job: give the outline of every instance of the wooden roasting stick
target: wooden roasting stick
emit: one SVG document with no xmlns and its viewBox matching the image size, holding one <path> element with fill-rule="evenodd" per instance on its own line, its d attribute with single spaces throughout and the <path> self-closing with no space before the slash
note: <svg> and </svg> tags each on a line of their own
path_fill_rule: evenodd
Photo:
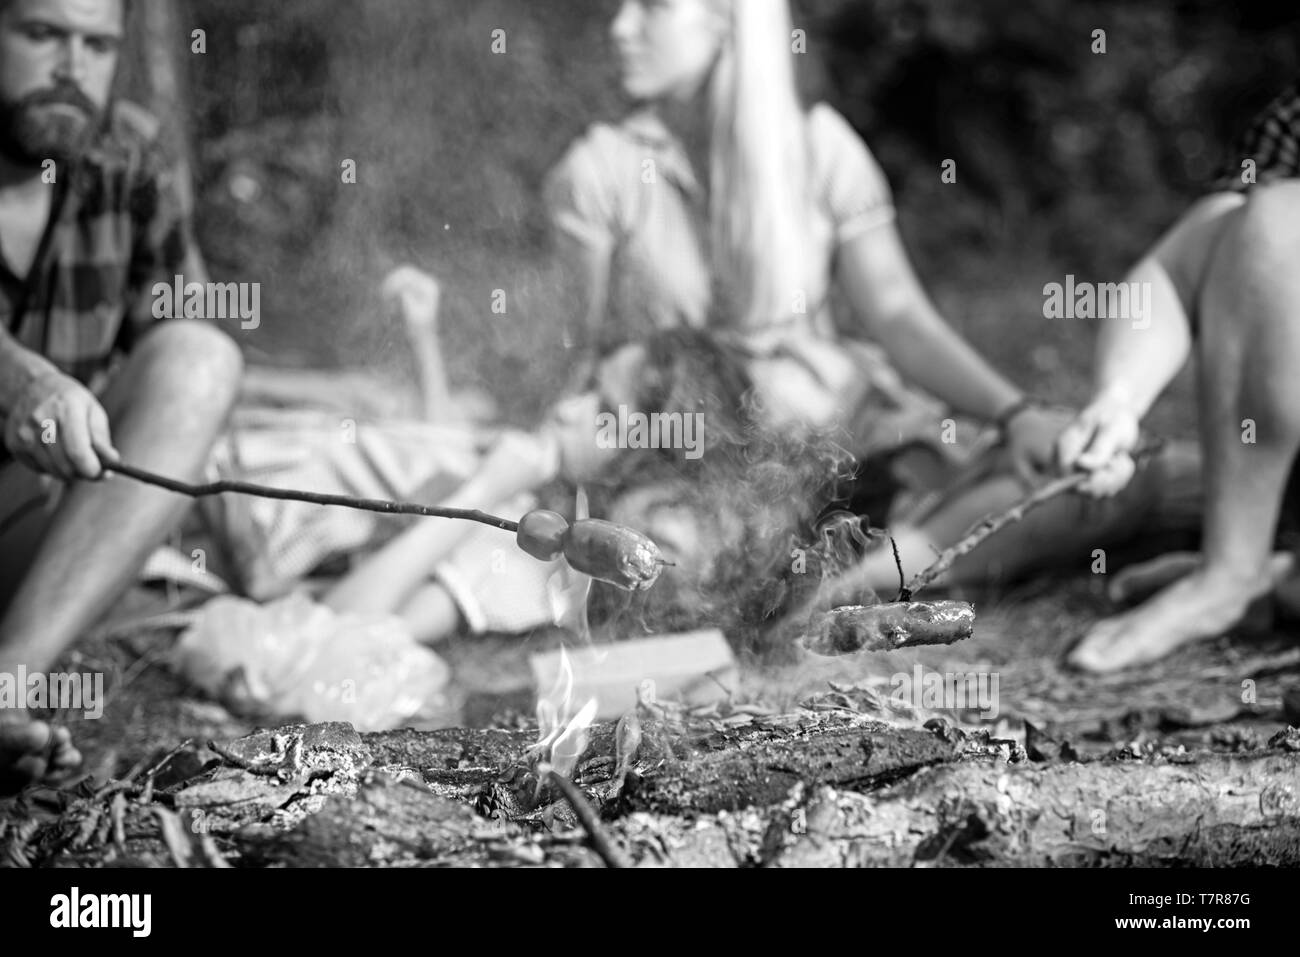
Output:
<svg viewBox="0 0 1300 957">
<path fill-rule="evenodd" d="M 515 534 L 518 546 L 540 560 L 551 561 L 563 556 L 575 570 L 628 591 L 642 591 L 650 589 L 668 564 L 653 541 L 637 531 L 600 520 L 587 519 L 571 523 L 554 513 L 535 511 L 518 523 L 473 509 L 433 506 L 275 488 L 228 479 L 204 484 L 189 484 L 119 462 L 105 467 L 109 472 L 193 498 L 235 494 L 329 506 L 336 506 L 395 515 L 411 515 L 477 522 Z M 537 532 L 537 519 L 542 519 L 547 531 L 546 541 Z"/>
<path fill-rule="evenodd" d="M 225 480 L 202 484 L 188 484 L 119 462 L 106 466 L 106 470 L 135 480 L 193 498 L 209 497 L 224 494 L 240 494 L 269 499 L 301 502 L 326 506 L 336 506 L 394 515 L 411 515 L 472 521 L 514 533 L 518 531 L 518 523 L 472 509 L 449 508 L 360 498 L 356 497 L 277 488 L 230 480 Z"/>
<path fill-rule="evenodd" d="M 900 592 L 898 601 L 870 606 L 846 606 L 833 609 L 821 615 L 813 622 L 803 640 L 804 646 L 812 653 L 824 656 L 835 656 L 927 645 L 948 645 L 972 637 L 975 620 L 974 607 L 968 603 L 957 601 L 915 602 L 912 597 L 952 567 L 956 560 L 968 554 L 993 535 L 1049 501 L 1076 490 L 1089 478 L 1090 473 L 1079 471 L 1047 483 L 1004 513 L 989 516 L 971 529 L 961 540 L 942 552 L 932 564 L 914 577 Z M 1143 444 L 1133 455 L 1140 467 L 1160 450 L 1161 442 L 1154 440 Z"/>
</svg>

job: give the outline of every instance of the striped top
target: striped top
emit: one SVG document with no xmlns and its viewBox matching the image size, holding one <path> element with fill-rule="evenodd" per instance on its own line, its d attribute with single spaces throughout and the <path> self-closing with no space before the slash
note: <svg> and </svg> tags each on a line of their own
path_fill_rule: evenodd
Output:
<svg viewBox="0 0 1300 957">
<path fill-rule="evenodd" d="M 193 263 L 196 267 L 185 280 L 203 281 L 193 242 L 178 164 L 167 159 L 159 143 L 159 123 L 138 106 L 120 101 L 110 111 L 98 140 L 69 169 L 55 168 L 55 192 L 50 218 L 28 277 L 18 277 L 0 256 L 0 322 L 21 345 L 45 357 L 64 372 L 86 384 L 107 367 L 116 353 L 128 351 L 154 321 L 151 291 L 156 282 L 171 284 Z"/>
<path fill-rule="evenodd" d="M 1260 112 L 1236 142 L 1215 185 L 1216 189 L 1244 191 L 1275 180 L 1300 176 L 1300 82 L 1286 90 Z M 1246 177 L 1246 160 L 1253 161 L 1253 177 Z"/>
</svg>

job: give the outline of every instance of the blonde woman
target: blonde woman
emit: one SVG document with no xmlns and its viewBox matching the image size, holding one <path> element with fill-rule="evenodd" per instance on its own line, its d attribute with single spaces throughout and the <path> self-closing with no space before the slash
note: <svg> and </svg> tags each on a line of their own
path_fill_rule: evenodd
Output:
<svg viewBox="0 0 1300 957">
<path fill-rule="evenodd" d="M 569 330 L 579 388 L 560 402 L 535 435 L 506 442 L 450 503 L 500 500 L 558 477 L 574 482 L 599 482 L 618 466 L 638 480 L 652 474 L 653 456 L 601 452 L 596 436 L 598 412 L 666 393 L 686 402 L 705 392 L 729 397 L 733 358 L 748 383 L 747 395 L 708 419 L 706 434 L 742 411 L 779 435 L 830 431 L 861 458 L 912 437 L 938 438 L 950 409 L 1001 428 L 1004 468 L 944 503 L 916 527 L 893 528 L 906 567 L 917 570 L 982 514 L 1020 497 L 1024 482 L 1052 468 L 1055 440 L 1067 420 L 1044 412 L 992 368 L 943 321 L 923 291 L 902 248 L 888 183 L 873 157 L 845 120 L 824 104 L 805 111 L 796 95 L 791 49 L 792 24 L 785 0 L 626 0 L 610 27 L 626 93 L 637 105 L 620 123 L 595 125 L 572 146 L 547 181 L 546 201 L 580 299 Z M 410 530 L 348 575 L 327 600 L 340 609 L 398 612 L 421 638 L 433 642 L 466 625 L 473 631 L 522 631 L 549 621 L 553 611 L 547 583 L 555 571 L 516 553 L 497 531 L 473 535 L 427 523 Z M 656 591 L 693 610 L 702 607 L 695 584 L 709 581 L 720 555 L 743 538 L 757 552 L 761 545 L 722 501 L 693 499 L 686 483 L 669 481 L 616 498 L 605 517 L 649 531 L 677 562 Z M 1047 557 L 1065 557 L 1080 547 L 1077 518 L 1044 510 L 1022 528 L 993 539 L 968 577 L 1014 573 Z M 863 590 L 896 586 L 893 555 L 875 551 L 833 583 L 822 597 L 850 600 Z M 1088 548 L 1131 527 L 1141 482 L 1087 523 Z M 830 296 L 838 284 L 859 323 L 856 336 L 841 340 L 831 320 Z M 697 353 L 676 363 L 662 355 L 665 340 Z M 939 401 L 905 389 L 898 373 Z M 655 389 L 665 378 L 681 388 Z M 734 592 L 715 588 L 734 605 Z"/>
<path fill-rule="evenodd" d="M 792 24 L 786 0 L 624 0 L 610 28 L 625 91 L 636 106 L 620 123 L 595 125 L 571 147 L 550 178 L 546 196 L 564 251 L 585 292 L 569 340 L 577 355 L 595 358 L 657 330 L 683 324 L 743 342 L 760 407 L 779 410 L 770 423 L 786 429 L 798 418 L 820 427 L 837 422 L 853 427 L 859 455 L 916 435 L 938 440 L 949 411 L 1001 428 L 1005 468 L 944 504 L 919 526 L 894 529 L 905 567 L 918 571 L 977 518 L 1022 496 L 1025 484 L 1053 467 L 1053 442 L 1066 420 L 1041 408 L 982 359 L 939 315 L 912 270 L 897 228 L 889 185 L 868 148 L 839 114 L 822 103 L 805 110 L 796 94 L 791 46 Z M 1044 556 L 1065 558 L 1079 550 L 1078 519 L 1058 512 L 989 544 L 970 578 L 1028 568 Z M 862 339 L 876 343 L 903 379 L 941 401 L 940 406 L 898 392 L 893 410 L 861 409 L 864 372 L 886 383 Z M 898 582 L 893 556 L 876 551 L 834 586 L 843 600 L 866 587 L 883 590 Z M 1130 530 L 1142 493 L 1138 488 L 1088 524 L 1089 547 Z M 848 341 L 838 340 L 829 305 L 833 286 L 838 286 L 857 321 Z"/>
</svg>

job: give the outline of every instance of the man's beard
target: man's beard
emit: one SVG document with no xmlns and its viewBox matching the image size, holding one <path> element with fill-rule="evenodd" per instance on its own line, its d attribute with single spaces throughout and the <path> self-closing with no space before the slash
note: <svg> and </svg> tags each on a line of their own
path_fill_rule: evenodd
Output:
<svg viewBox="0 0 1300 957">
<path fill-rule="evenodd" d="M 20 165 L 38 167 L 48 159 L 63 164 L 79 157 L 91 142 L 102 116 L 101 110 L 77 87 L 67 83 L 53 88 L 35 91 L 14 102 L 0 104 L 0 153 Z"/>
</svg>

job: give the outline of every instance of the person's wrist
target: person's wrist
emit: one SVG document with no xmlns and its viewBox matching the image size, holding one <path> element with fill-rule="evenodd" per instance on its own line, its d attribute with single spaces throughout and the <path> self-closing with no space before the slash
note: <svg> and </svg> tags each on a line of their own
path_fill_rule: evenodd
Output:
<svg viewBox="0 0 1300 957">
<path fill-rule="evenodd" d="M 0 377 L 0 422 L 6 421 L 13 411 L 23 400 L 41 381 L 58 375 L 57 369 L 34 356 L 16 356 L 12 362 L 6 362 Z"/>
<path fill-rule="evenodd" d="M 1120 414 L 1131 416 L 1135 419 L 1140 420 L 1144 417 L 1146 410 L 1143 405 L 1130 390 L 1122 386 L 1113 385 L 1102 388 L 1090 404 L 1093 408 L 1102 410 L 1111 415 Z"/>
</svg>

